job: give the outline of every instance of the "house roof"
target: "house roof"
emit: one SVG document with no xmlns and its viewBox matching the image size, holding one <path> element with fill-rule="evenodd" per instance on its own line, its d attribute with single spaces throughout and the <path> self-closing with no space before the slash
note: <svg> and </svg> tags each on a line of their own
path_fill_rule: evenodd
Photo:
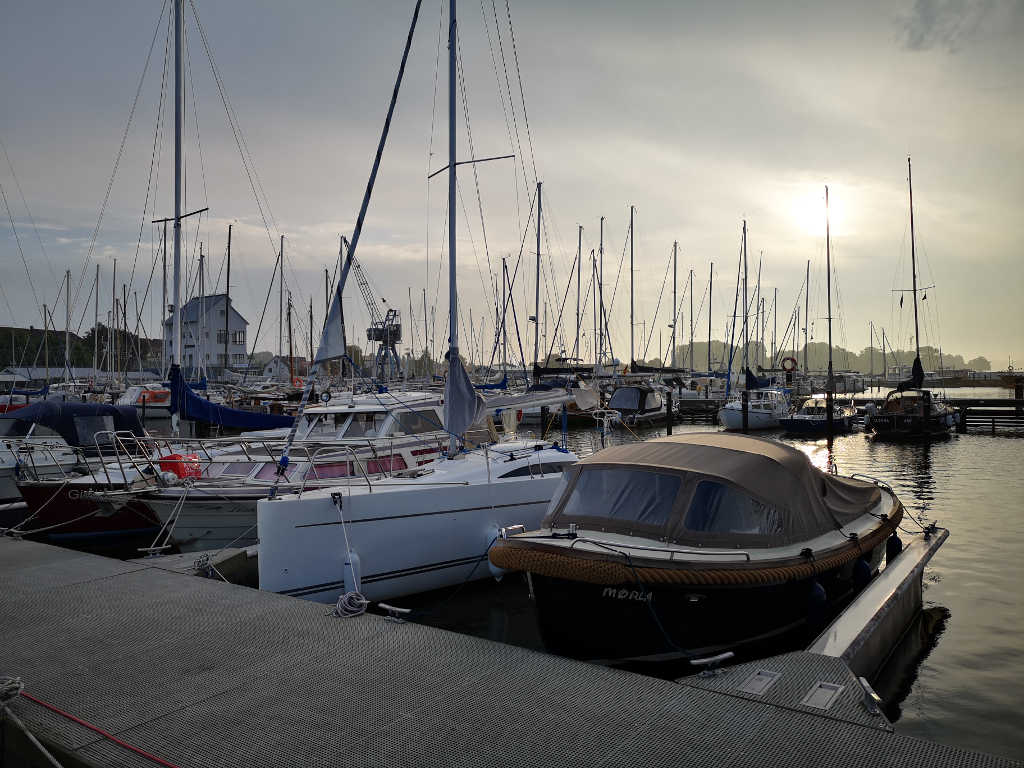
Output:
<svg viewBox="0 0 1024 768">
<path fill-rule="evenodd" d="M 182 323 L 197 322 L 205 303 L 205 310 L 207 315 L 219 308 L 220 304 L 228 297 L 224 293 L 191 298 L 182 308 Z M 232 302 L 230 306 L 232 313 L 238 317 L 244 325 L 248 325 L 248 321 L 239 313 Z M 172 325 L 172 318 L 166 318 L 163 324 L 168 327 Z"/>
</svg>

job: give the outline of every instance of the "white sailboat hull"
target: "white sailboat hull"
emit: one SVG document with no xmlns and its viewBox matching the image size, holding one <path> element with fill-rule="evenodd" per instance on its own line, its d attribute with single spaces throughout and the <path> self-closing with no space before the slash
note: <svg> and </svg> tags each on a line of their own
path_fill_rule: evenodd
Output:
<svg viewBox="0 0 1024 768">
<path fill-rule="evenodd" d="M 748 429 L 770 429 L 779 427 L 779 421 L 780 417 L 777 413 L 748 409 Z M 743 430 L 743 415 L 741 409 L 724 407 L 718 411 L 719 422 L 728 430 Z"/>
<path fill-rule="evenodd" d="M 259 501 L 257 514 L 260 549 L 259 565 L 260 588 L 322 602 L 334 602 L 344 592 L 358 590 L 369 600 L 383 600 L 446 587 L 490 576 L 485 554 L 502 526 L 524 524 L 528 531 L 539 526 L 562 472 L 487 481 L 478 477 L 461 485 L 454 476 L 441 478 L 433 486 L 411 480 L 400 486 L 375 485 L 373 490 L 341 487 Z M 492 461 L 493 475 L 503 474 L 504 467 L 517 466 Z M 568 453 L 566 463 L 574 462 L 576 457 Z M 347 552 L 351 552 L 350 567 L 346 568 Z"/>
</svg>

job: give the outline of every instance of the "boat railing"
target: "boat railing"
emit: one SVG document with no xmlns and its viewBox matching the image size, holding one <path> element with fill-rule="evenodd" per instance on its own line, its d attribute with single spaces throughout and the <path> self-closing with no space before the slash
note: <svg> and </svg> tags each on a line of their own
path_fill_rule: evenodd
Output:
<svg viewBox="0 0 1024 768">
<path fill-rule="evenodd" d="M 322 452 L 328 451 L 326 458 L 341 456 L 348 454 L 352 455 L 353 472 L 359 471 L 367 485 L 369 492 L 373 490 L 371 482 L 353 447 L 349 446 L 321 446 L 310 456 L 307 449 L 308 464 L 303 474 L 302 481 L 298 493 L 300 497 L 305 490 L 308 476 L 311 471 L 315 474 L 315 480 L 320 480 L 316 470 L 316 460 Z"/>
<path fill-rule="evenodd" d="M 853 479 L 861 479 L 866 480 L 888 491 L 893 492 L 893 489 L 891 485 L 885 481 L 863 473 L 855 473 L 849 476 Z"/>
<path fill-rule="evenodd" d="M 622 555 L 626 555 L 623 549 L 668 553 L 670 562 L 674 560 L 674 555 L 695 555 L 703 557 L 713 556 L 717 557 L 734 555 L 743 556 L 748 563 L 752 560 L 749 552 L 742 550 L 718 550 L 714 551 L 681 549 L 665 547 L 657 547 L 631 544 L 627 545 L 615 542 L 604 541 L 587 537 L 577 536 L 568 549 L 574 549 L 577 543 L 590 543 L 604 549 L 608 549 Z"/>
</svg>

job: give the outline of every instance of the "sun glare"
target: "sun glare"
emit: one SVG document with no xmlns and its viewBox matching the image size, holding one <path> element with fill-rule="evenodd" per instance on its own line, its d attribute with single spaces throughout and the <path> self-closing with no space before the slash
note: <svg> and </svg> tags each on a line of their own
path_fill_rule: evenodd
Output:
<svg viewBox="0 0 1024 768">
<path fill-rule="evenodd" d="M 806 189 L 794 196 L 790 207 L 793 220 L 803 234 L 823 239 L 826 231 L 826 219 L 824 185 L 814 190 Z M 846 233 L 845 227 L 847 220 L 845 213 L 845 206 L 840 195 L 830 188 L 829 193 L 829 216 L 832 236 Z"/>
</svg>

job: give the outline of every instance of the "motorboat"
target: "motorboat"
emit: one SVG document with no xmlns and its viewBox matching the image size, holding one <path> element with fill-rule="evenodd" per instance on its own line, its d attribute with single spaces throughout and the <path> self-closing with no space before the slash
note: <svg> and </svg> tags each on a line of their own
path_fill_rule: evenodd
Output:
<svg viewBox="0 0 1024 768">
<path fill-rule="evenodd" d="M 334 602 L 345 592 L 358 592 L 370 600 L 384 600 L 455 585 L 490 576 L 485 554 L 501 528 L 516 523 L 537 527 L 566 469 L 577 462 L 576 454 L 556 445 L 534 441 L 513 441 L 460 453 L 425 466 L 380 479 L 360 478 L 361 482 L 269 497 L 258 502 L 259 588 L 321 602 Z"/>
<path fill-rule="evenodd" d="M 606 408 L 620 412 L 622 422 L 628 425 L 649 424 L 664 420 L 666 416 L 665 401 L 661 392 L 657 389 L 648 384 L 629 384 L 617 387 L 608 400 Z"/>
<path fill-rule="evenodd" d="M 925 439 L 946 436 L 958 422 L 960 415 L 955 409 L 926 389 L 899 389 L 889 392 L 879 408 L 871 404 L 866 408 L 865 427 L 881 438 L 898 439 Z"/>
<path fill-rule="evenodd" d="M 567 469 L 538 529 L 522 533 L 505 530 L 488 552 L 495 575 L 519 570 L 527 574 L 542 639 L 549 651 L 577 658 L 602 661 L 659 660 L 704 657 L 729 651 L 740 655 L 803 630 L 817 628 L 876 573 L 904 512 L 899 499 L 886 485 L 864 479 L 841 477 L 816 469 L 803 451 L 765 438 L 719 433 L 695 433 L 609 447 Z"/>
<path fill-rule="evenodd" d="M 129 386 L 117 401 L 116 405 L 132 406 L 136 408 L 140 414 L 145 414 L 146 418 L 170 418 L 171 391 L 161 384 L 142 384 Z"/>
<path fill-rule="evenodd" d="M 751 389 L 746 391 L 747 399 L 747 429 L 756 430 L 778 428 L 781 420 L 789 415 L 789 403 L 785 392 L 779 389 Z M 743 429 L 743 392 L 732 394 L 725 404 L 718 411 L 719 422 L 728 430 L 737 431 Z"/>
<path fill-rule="evenodd" d="M 788 416 L 780 420 L 780 426 L 791 434 L 811 434 L 815 435 L 827 433 L 829 429 L 828 410 L 828 404 L 826 395 L 815 395 L 805 401 L 800 408 Z M 853 421 L 857 412 L 855 406 L 851 404 L 843 405 L 832 402 L 832 431 L 836 434 L 850 432 L 853 428 Z"/>
</svg>

